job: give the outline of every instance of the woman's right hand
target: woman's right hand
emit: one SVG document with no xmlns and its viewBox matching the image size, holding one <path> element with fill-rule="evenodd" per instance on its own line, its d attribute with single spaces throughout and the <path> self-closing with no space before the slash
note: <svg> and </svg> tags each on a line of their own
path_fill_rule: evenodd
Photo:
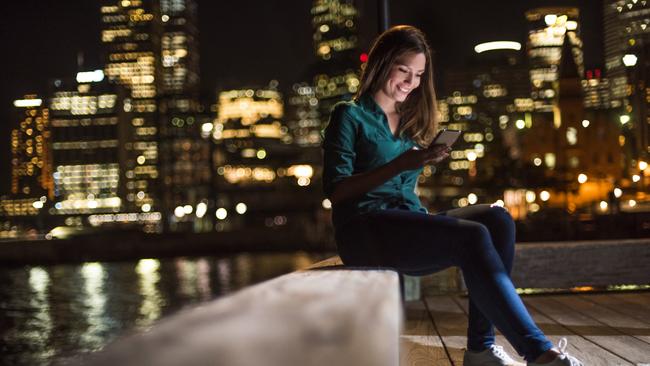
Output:
<svg viewBox="0 0 650 366">
<path fill-rule="evenodd" d="M 401 172 L 402 171 L 418 169 L 426 165 L 434 164 L 438 163 L 448 157 L 451 150 L 451 148 L 443 144 L 439 144 L 423 149 L 414 148 L 406 151 L 399 156 L 393 161 Z"/>
</svg>

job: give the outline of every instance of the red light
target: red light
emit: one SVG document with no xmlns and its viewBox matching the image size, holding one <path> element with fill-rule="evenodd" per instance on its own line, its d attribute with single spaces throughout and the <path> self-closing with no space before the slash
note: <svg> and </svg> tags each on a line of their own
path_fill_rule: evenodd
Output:
<svg viewBox="0 0 650 366">
<path fill-rule="evenodd" d="M 593 75 L 592 76 L 592 72 L 591 70 L 587 70 L 586 73 L 586 78 L 588 79 L 592 79 Z"/>
<path fill-rule="evenodd" d="M 362 63 L 364 63 L 368 61 L 368 54 L 366 53 L 362 53 L 359 58 Z"/>
<path fill-rule="evenodd" d="M 599 69 L 595 69 L 595 75 L 597 79 L 598 77 L 598 80 L 601 76 L 601 70 Z"/>
</svg>

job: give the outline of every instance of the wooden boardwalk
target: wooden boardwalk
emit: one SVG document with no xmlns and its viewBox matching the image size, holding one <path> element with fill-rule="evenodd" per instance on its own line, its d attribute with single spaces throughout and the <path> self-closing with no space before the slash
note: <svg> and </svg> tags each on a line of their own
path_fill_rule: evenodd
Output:
<svg viewBox="0 0 650 366">
<path fill-rule="evenodd" d="M 650 366 L 650 292 L 577 293 L 558 295 L 532 295 L 522 297 L 532 316 L 555 345 L 564 336 L 568 341 L 567 352 L 577 357 L 587 365 L 621 365 Z M 466 343 L 467 311 L 467 297 L 452 295 L 430 297 L 417 301 L 407 302 L 405 310 L 406 318 L 400 346 L 400 366 L 461 365 Z M 496 343 L 501 345 L 513 356 L 517 355 L 504 338 L 498 334 Z"/>
</svg>

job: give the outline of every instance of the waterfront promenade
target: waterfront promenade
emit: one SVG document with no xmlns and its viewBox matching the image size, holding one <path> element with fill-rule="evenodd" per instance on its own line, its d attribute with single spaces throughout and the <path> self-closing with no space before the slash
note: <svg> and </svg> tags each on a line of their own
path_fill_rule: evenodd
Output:
<svg viewBox="0 0 650 366">
<path fill-rule="evenodd" d="M 460 274 L 455 268 L 422 278 L 418 291 L 413 292 L 413 278 L 405 278 L 406 302 L 400 303 L 397 273 L 381 268 L 345 268 L 336 256 L 310 266 L 311 270 L 299 271 L 265 282 L 163 320 L 147 332 L 133 334 L 120 339 L 98 354 L 81 360 L 81 364 L 107 365 L 112 364 L 154 364 L 158 365 L 199 364 L 218 359 L 232 365 L 274 365 L 409 365 L 461 365 L 466 342 L 467 316 L 467 299 Z M 533 317 L 554 343 L 565 337 L 569 343 L 567 351 L 591 365 L 646 365 L 650 363 L 650 294 L 647 275 L 650 239 L 528 244 L 518 246 L 513 279 Z M 500 335 L 497 341 L 512 354 L 516 354 Z"/>
<path fill-rule="evenodd" d="M 564 336 L 568 342 L 567 352 L 577 357 L 587 365 L 594 366 L 629 365 L 650 365 L 650 291 L 636 291 L 631 292 L 577 293 L 554 295 L 530 295 L 522 297 L 536 322 L 555 344 Z M 417 366 L 421 365 L 458 366 L 463 364 L 463 354 L 466 343 L 467 315 L 467 297 L 458 295 L 440 295 L 409 302 L 405 306 L 406 320 L 404 329 L 400 338 L 400 366 Z M 517 354 L 501 335 L 497 335 L 497 343 L 503 346 L 512 356 Z"/>
</svg>

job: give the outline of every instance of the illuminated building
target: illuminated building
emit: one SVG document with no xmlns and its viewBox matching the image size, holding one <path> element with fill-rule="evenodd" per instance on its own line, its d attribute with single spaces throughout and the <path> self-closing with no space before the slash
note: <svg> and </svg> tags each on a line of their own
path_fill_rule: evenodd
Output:
<svg viewBox="0 0 650 366">
<path fill-rule="evenodd" d="M 463 131 L 462 135 L 454 145 L 449 158 L 442 163 L 432 166 L 425 166 L 422 174 L 418 179 L 418 186 L 417 191 L 425 206 L 433 205 L 443 202 L 447 205 L 451 201 L 458 207 L 458 196 L 462 195 L 469 186 L 468 180 L 476 176 L 477 159 L 483 159 L 485 151 L 485 136 L 482 128 L 478 123 L 477 96 L 472 94 L 462 94 L 456 90 L 450 97 L 438 101 L 440 128 L 445 128 Z"/>
<path fill-rule="evenodd" d="M 201 138 L 202 128 L 208 116 L 203 113 L 199 101 L 199 67 L 197 6 L 195 0 L 159 0 L 160 6 L 162 30 L 161 41 L 162 89 L 159 104 L 159 128 L 158 132 L 159 146 L 159 170 L 161 181 L 162 210 L 165 214 L 165 222 L 171 230 L 205 231 L 212 219 L 199 214 L 194 210 L 205 205 L 211 193 L 210 141 Z M 194 206 L 192 215 L 184 215 L 181 221 L 174 213 L 177 207 Z"/>
<path fill-rule="evenodd" d="M 469 204 L 467 194 L 474 193 L 482 200 L 494 200 L 502 195 L 503 189 L 512 186 L 515 170 L 511 168 L 520 156 L 520 143 L 515 121 L 529 119 L 533 106 L 527 68 L 522 62 L 521 44 L 515 42 L 500 41 L 480 44 L 475 47 L 476 55 L 467 60 L 468 64 L 446 70 L 443 76 L 444 84 L 441 95 L 449 96 L 437 103 L 441 115 L 440 127 L 464 131 L 462 138 L 454 145 L 449 159 L 443 164 L 437 164 L 434 172 L 427 169 L 420 178 L 419 192 L 422 199 L 433 204 L 461 206 Z"/>
<path fill-rule="evenodd" d="M 51 149 L 50 142 L 51 137 L 49 111 L 41 99 L 34 95 L 26 95 L 23 99 L 14 101 L 17 113 L 18 123 L 11 133 L 12 170 L 11 177 L 11 193 L 16 197 L 22 196 L 27 197 L 39 197 L 44 195 L 51 199 L 53 195 Z"/>
<path fill-rule="evenodd" d="M 288 104 L 292 111 L 293 118 L 288 121 L 287 125 L 291 133 L 293 141 L 296 145 L 303 147 L 319 147 L 321 142 L 322 117 L 320 113 L 314 87 L 308 83 L 303 82 L 301 83 L 295 83 L 290 97 L 288 101 Z"/>
<path fill-rule="evenodd" d="M 15 120 L 9 141 L 11 153 L 11 190 L 9 195 L 0 196 L 0 238 L 18 238 L 24 234 L 31 235 L 44 228 L 44 215 L 51 206 L 53 194 L 51 140 L 50 121 L 49 111 L 43 100 L 36 95 L 26 95 L 23 99 L 15 100 L 14 105 Z"/>
<path fill-rule="evenodd" d="M 161 53 L 163 87 L 163 93 L 167 95 L 194 96 L 198 92 L 199 82 L 199 67 L 197 6 L 194 0 L 159 0 L 162 26 Z M 179 108 L 184 108 L 182 100 Z"/>
<path fill-rule="evenodd" d="M 357 31 L 359 14 L 354 0 L 313 0 L 311 9 L 312 25 L 312 36 L 314 51 L 317 62 L 311 65 L 300 82 L 294 84 L 287 104 L 289 109 L 287 123 L 294 144 L 300 147 L 301 152 L 298 165 L 320 168 L 322 164 L 321 148 L 322 132 L 326 126 L 332 107 L 339 101 L 351 99 L 356 93 L 360 85 L 360 65 L 367 60 L 367 55 L 359 52 L 359 36 Z M 328 236 L 325 232 L 331 228 L 329 210 L 331 203 L 323 199 L 319 172 L 314 172 L 310 181 L 311 193 L 302 199 L 303 217 L 311 217 L 311 221 L 303 223 L 303 227 L 310 227 L 309 234 L 323 237 Z M 299 169 L 298 171 L 310 172 L 314 170 Z"/>
<path fill-rule="evenodd" d="M 309 215 L 305 214 L 305 205 L 309 205 L 309 198 L 314 196 L 314 189 L 311 179 L 319 174 L 312 165 L 300 163 L 300 149 L 291 143 L 292 139 L 287 127 L 283 125 L 284 106 L 281 94 L 277 90 L 277 81 L 272 81 L 267 88 L 231 90 L 220 92 L 218 97 L 217 116 L 212 127 L 212 136 L 216 146 L 213 160 L 217 174 L 215 181 L 218 194 L 214 214 L 217 219 L 216 230 L 229 230 L 242 228 L 246 225 L 270 227 L 274 226 L 295 225 L 301 227 L 308 225 Z"/>
<path fill-rule="evenodd" d="M 145 213 L 157 210 L 163 214 L 164 229 L 193 230 L 198 229 L 179 225 L 173 213 L 177 206 L 195 206 L 209 195 L 210 172 L 209 167 L 209 142 L 201 139 L 201 109 L 198 101 L 199 81 L 199 67 L 197 13 L 196 1 L 190 0 L 106 0 L 101 7 L 102 19 L 102 38 L 107 56 L 105 72 L 110 81 L 125 86 L 129 93 L 124 104 L 124 110 L 131 115 L 124 134 L 125 180 L 127 206 L 132 210 Z M 187 216 L 184 221 L 194 221 Z"/>
<path fill-rule="evenodd" d="M 315 54 L 322 59 L 327 60 L 338 57 L 338 55 L 356 49 L 358 40 L 356 33 L 356 22 L 358 14 L 352 0 L 314 0 L 311 10 L 312 18 L 314 46 Z"/>
<path fill-rule="evenodd" d="M 650 179 L 650 172 L 637 167 L 646 163 L 650 160 L 650 119 L 648 114 L 650 99 L 650 91 L 648 87 L 650 49 L 647 44 L 650 40 L 650 7 L 646 1 L 626 0 L 605 0 L 603 9 L 605 40 L 605 71 L 610 82 L 612 107 L 621 107 L 612 118 L 620 121 L 622 131 L 621 136 L 622 146 L 626 154 L 626 169 L 624 173 L 627 180 L 632 179 L 632 185 L 637 185 L 640 191 L 645 190 Z M 638 175 L 642 178 L 634 182 L 633 175 Z"/>
<path fill-rule="evenodd" d="M 319 103 L 319 107 L 322 116 L 329 116 L 329 112 L 333 104 L 341 100 L 350 99 L 358 89 L 359 83 L 359 62 L 357 24 L 358 12 L 352 0 L 314 0 L 311 11 L 314 47 L 315 55 L 321 60 L 317 66 L 313 81 L 314 93 Z"/>
<path fill-rule="evenodd" d="M 530 67 L 530 79 L 532 88 L 531 96 L 534 101 L 534 108 L 536 112 L 554 112 L 559 78 L 559 66 L 562 61 L 562 50 L 565 43 L 569 43 L 571 51 L 568 57 L 572 57 L 580 75 L 584 75 L 584 67 L 582 45 L 580 34 L 579 12 L 577 8 L 562 7 L 556 8 L 547 7 L 530 10 L 525 13 L 529 26 L 527 50 Z"/>
<path fill-rule="evenodd" d="M 586 79 L 581 80 L 584 97 L 584 102 L 585 108 L 594 109 L 607 109 L 611 108 L 612 104 L 610 88 L 610 79 L 602 77 L 599 69 L 594 70 L 588 70 L 586 73 Z"/>
<path fill-rule="evenodd" d="M 161 51 L 161 42 L 160 8 L 158 2 L 153 0 L 106 0 L 101 3 L 101 39 L 106 53 L 105 75 L 109 81 L 125 86 L 127 93 L 123 105 L 124 112 L 128 112 L 130 120 L 125 123 L 123 144 L 124 150 L 124 181 L 126 202 L 122 205 L 128 211 L 136 211 L 146 204 L 153 210 L 159 209 L 159 166 L 158 111 L 157 98 L 161 95 L 162 79 L 162 71 L 160 59 Z"/>
<path fill-rule="evenodd" d="M 52 134 L 53 172 L 55 195 L 54 214 L 68 216 L 107 212 L 118 212 L 127 207 L 125 194 L 123 153 L 120 148 L 121 129 L 130 122 L 129 113 L 124 111 L 125 90 L 106 81 L 102 70 L 79 72 L 75 81 L 56 80 L 49 104 Z"/>
<path fill-rule="evenodd" d="M 596 209 L 596 203 L 607 198 L 615 183 L 621 180 L 621 166 L 622 156 L 619 142 L 620 126 L 610 118 L 607 110 L 585 107 L 584 98 L 584 88 L 578 68 L 573 61 L 569 44 L 563 47 L 563 60 L 559 67 L 559 75 L 557 105 L 558 113 L 552 114 L 538 113 L 533 116 L 532 125 L 522 130 L 522 159 L 526 165 L 533 168 L 528 170 L 528 189 L 543 189 L 550 193 L 550 199 L 542 204 L 547 207 L 561 207 L 570 212 L 578 211 L 591 212 Z"/>
<path fill-rule="evenodd" d="M 358 89 L 359 85 L 359 59 L 357 26 L 358 12 L 352 0 L 314 0 L 311 7 L 312 25 L 312 34 L 314 53 L 318 61 L 310 67 L 304 79 L 310 80 L 294 84 L 292 93 L 288 100 L 288 105 L 290 109 L 287 123 L 295 143 L 303 147 L 319 147 L 321 140 L 320 132 L 325 127 L 332 106 L 338 101 L 351 99 Z"/>
<path fill-rule="evenodd" d="M 620 0 L 603 0 L 604 33 L 605 71 L 610 83 L 611 96 L 613 103 L 613 107 L 621 106 L 628 95 L 628 75 L 623 58 L 627 53 L 642 57 L 645 53 L 645 44 L 648 40 L 650 20 L 647 15 L 649 6 L 644 1 Z"/>
</svg>

